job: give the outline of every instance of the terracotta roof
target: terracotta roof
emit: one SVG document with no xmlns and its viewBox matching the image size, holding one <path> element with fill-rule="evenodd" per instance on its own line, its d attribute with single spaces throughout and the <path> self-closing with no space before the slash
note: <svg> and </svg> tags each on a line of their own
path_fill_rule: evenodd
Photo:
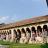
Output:
<svg viewBox="0 0 48 48">
<path fill-rule="evenodd" d="M 39 22 L 48 21 L 48 15 L 44 16 L 43 16 L 32 18 L 28 19 L 17 22 L 8 24 L 6 24 L 0 27 L 0 29 L 8 28 L 13 27 L 20 26 L 28 24 L 35 23 Z"/>
</svg>

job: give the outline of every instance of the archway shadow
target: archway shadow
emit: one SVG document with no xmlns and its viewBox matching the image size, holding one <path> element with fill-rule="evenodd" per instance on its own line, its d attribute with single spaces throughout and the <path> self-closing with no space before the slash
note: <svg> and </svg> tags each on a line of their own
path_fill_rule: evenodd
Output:
<svg viewBox="0 0 48 48">
<path fill-rule="evenodd" d="M 48 43 L 44 43 L 46 44 L 43 44 L 39 47 L 44 48 L 48 48 Z"/>
</svg>

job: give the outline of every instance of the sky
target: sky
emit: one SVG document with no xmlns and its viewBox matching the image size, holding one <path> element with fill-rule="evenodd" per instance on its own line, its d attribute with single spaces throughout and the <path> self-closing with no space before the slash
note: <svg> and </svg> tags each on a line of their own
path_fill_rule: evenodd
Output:
<svg viewBox="0 0 48 48">
<path fill-rule="evenodd" d="M 38 16 L 48 15 L 48 8 L 46 4 L 46 0 L 0 0 L 0 23 L 10 23 L 19 21 L 30 18 Z"/>
</svg>

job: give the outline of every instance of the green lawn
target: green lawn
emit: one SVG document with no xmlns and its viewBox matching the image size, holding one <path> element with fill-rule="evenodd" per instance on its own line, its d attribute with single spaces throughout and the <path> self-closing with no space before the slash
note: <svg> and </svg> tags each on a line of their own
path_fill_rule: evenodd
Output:
<svg viewBox="0 0 48 48">
<path fill-rule="evenodd" d="M 9 42 L 5 41 L 7 42 L 3 41 L 0 41 L 1 46 L 2 45 L 5 45 L 9 47 L 7 48 L 48 48 L 48 44 L 21 44 L 13 42 Z"/>
</svg>

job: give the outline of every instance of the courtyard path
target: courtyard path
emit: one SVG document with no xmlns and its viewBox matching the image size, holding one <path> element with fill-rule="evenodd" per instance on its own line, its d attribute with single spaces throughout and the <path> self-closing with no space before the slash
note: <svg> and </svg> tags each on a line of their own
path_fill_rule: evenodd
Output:
<svg viewBox="0 0 48 48">
<path fill-rule="evenodd" d="M 0 48 L 6 48 L 8 47 L 4 45 L 0 45 Z"/>
</svg>

